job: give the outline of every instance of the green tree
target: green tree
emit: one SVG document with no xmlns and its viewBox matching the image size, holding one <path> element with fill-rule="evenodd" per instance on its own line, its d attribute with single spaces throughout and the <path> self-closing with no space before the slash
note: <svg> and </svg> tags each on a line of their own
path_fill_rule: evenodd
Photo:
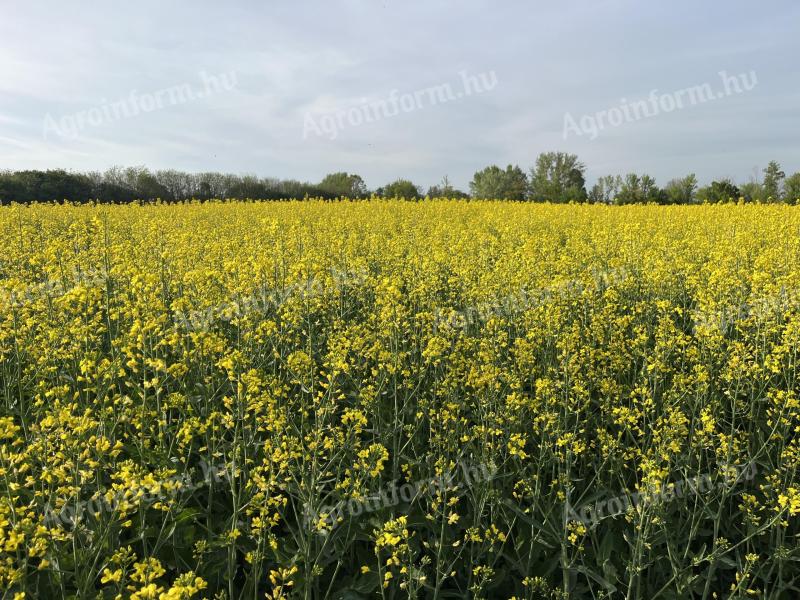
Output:
<svg viewBox="0 0 800 600">
<path fill-rule="evenodd" d="M 368 192 L 365 184 L 362 178 L 356 174 L 349 174 L 345 172 L 338 172 L 326 175 L 319 185 L 319 188 L 333 196 L 352 198 L 361 198 L 366 196 Z"/>
<path fill-rule="evenodd" d="M 475 173 L 470 184 L 471 197 L 483 199 L 525 200 L 527 191 L 528 183 L 525 173 L 517 166 L 508 165 L 505 170 L 493 165 Z"/>
<path fill-rule="evenodd" d="M 763 185 L 756 180 L 752 180 L 740 186 L 740 196 L 744 198 L 748 202 L 760 202 L 766 200 L 766 197 Z"/>
<path fill-rule="evenodd" d="M 591 203 L 606 204 L 610 204 L 614 202 L 622 185 L 622 178 L 618 175 L 616 176 L 608 175 L 599 178 L 592 187 L 588 195 L 588 201 Z"/>
<path fill-rule="evenodd" d="M 741 193 L 738 187 L 731 181 L 727 179 L 722 179 L 717 181 L 713 181 L 710 185 L 703 187 L 698 190 L 697 197 L 700 202 L 709 203 L 731 202 L 737 200 L 741 197 Z"/>
<path fill-rule="evenodd" d="M 648 175 L 644 175 L 640 176 L 634 173 L 630 173 L 623 179 L 622 184 L 615 200 L 615 204 L 660 203 L 664 203 L 666 199 L 664 192 L 656 185 L 655 179 Z"/>
<path fill-rule="evenodd" d="M 773 160 L 769 162 L 767 166 L 764 170 L 764 179 L 763 184 L 764 194 L 766 197 L 766 201 L 779 201 L 782 196 L 782 182 L 786 177 L 778 162 Z"/>
<path fill-rule="evenodd" d="M 666 204 L 688 204 L 693 202 L 697 188 L 697 180 L 694 173 L 682 178 L 676 178 L 669 181 L 664 188 L 664 196 Z"/>
<path fill-rule="evenodd" d="M 0 177 L 0 199 L 3 203 L 18 202 L 57 201 L 69 200 L 77 202 L 82 202 L 92 199 L 94 190 L 92 180 L 87 175 L 68 172 L 62 169 L 57 170 L 5 172 Z"/>
<path fill-rule="evenodd" d="M 800 204 L 800 172 L 797 172 L 785 179 L 784 186 L 784 197 L 785 201 L 791 204 Z"/>
<path fill-rule="evenodd" d="M 538 156 L 535 167 L 531 169 L 529 198 L 534 201 L 543 202 L 565 203 L 571 201 L 578 201 L 582 202 L 587 200 L 587 193 L 585 187 L 585 166 L 579 162 L 577 155 L 560 152 L 546 152 Z"/>
<path fill-rule="evenodd" d="M 391 198 L 404 198 L 409 199 L 422 197 L 420 188 L 409 180 L 403 179 L 398 179 L 378 189 L 377 194 L 384 197 Z"/>
<path fill-rule="evenodd" d="M 163 199 L 171 199 L 169 190 L 159 182 L 155 176 L 144 166 L 130 167 L 124 170 L 123 177 L 127 187 L 134 190 L 138 199 L 146 200 Z M 218 195 L 215 197 L 223 197 Z"/>
<path fill-rule="evenodd" d="M 451 185 L 447 176 L 444 176 L 440 184 L 429 187 L 426 195 L 431 198 L 453 198 L 460 199 L 469 198 L 469 195 L 462 191 L 455 188 Z"/>
</svg>

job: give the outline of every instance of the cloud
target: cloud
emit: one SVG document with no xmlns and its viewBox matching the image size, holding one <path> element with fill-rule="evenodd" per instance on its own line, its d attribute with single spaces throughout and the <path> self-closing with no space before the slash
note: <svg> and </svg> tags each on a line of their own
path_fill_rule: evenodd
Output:
<svg viewBox="0 0 800 600">
<path fill-rule="evenodd" d="M 447 173 L 455 184 L 465 189 L 474 171 L 492 163 L 530 166 L 539 152 L 555 149 L 577 152 L 593 175 L 643 169 L 662 181 L 694 170 L 701 180 L 744 169 L 777 157 L 787 171 L 800 170 L 800 150 L 786 132 L 797 130 L 795 59 L 800 43 L 793 31 L 800 9 L 789 0 L 776 1 L 769 10 L 744 2 L 728 3 L 726 10 L 682 0 L 666 5 L 619 0 L 561 5 L 546 2 L 469 0 L 455 5 L 449 2 L 403 3 L 393 0 L 294 3 L 282 0 L 228 5 L 201 0 L 188 11 L 181 5 L 148 0 L 107 10 L 48 1 L 6 5 L 0 31 L 0 166 L 11 168 L 103 169 L 113 164 L 141 164 L 197 170 L 225 170 L 316 181 L 334 169 L 359 172 L 373 188 L 403 175 L 427 187 Z M 562 138 L 564 112 L 579 114 L 600 110 L 653 89 L 670 91 L 712 79 L 723 69 L 732 72 L 757 71 L 760 85 L 750 94 L 615 127 L 595 140 Z M 498 73 L 498 84 L 492 91 L 342 130 L 335 140 L 303 136 L 304 116 L 332 113 L 384 98 L 395 89 L 402 93 L 457 80 L 460 70 Z M 43 140 L 44 117 L 71 115 L 138 93 L 144 94 L 186 83 L 197 84 L 200 73 L 236 72 L 237 84 L 233 91 L 84 129 L 76 139 Z"/>
</svg>

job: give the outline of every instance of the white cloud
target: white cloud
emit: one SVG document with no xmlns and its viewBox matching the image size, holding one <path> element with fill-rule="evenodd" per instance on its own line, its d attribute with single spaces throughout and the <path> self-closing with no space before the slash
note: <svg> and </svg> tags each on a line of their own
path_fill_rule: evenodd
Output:
<svg viewBox="0 0 800 600">
<path fill-rule="evenodd" d="M 68 4 L 47 0 L 35 3 L 6 3 L 0 23 L 0 167 L 102 169 L 114 164 L 142 164 L 198 170 L 217 169 L 317 180 L 327 171 L 345 169 L 361 173 L 372 187 L 403 175 L 428 186 L 447 173 L 456 184 L 465 188 L 474 171 L 488 164 L 516 162 L 527 169 L 539 151 L 559 149 L 577 152 L 595 175 L 644 168 L 661 180 L 695 170 L 700 178 L 716 176 L 730 162 L 733 170 L 777 157 L 788 171 L 800 169 L 800 150 L 785 133 L 798 127 L 795 61 L 800 45 L 793 27 L 800 10 L 791 0 L 777 0 L 769 11 L 752 4 L 706 5 L 680 0 L 667 5 L 620 0 L 564 4 L 522 0 L 407 3 L 391 0 L 215 3 L 203 0 L 190 6 L 146 0 L 105 10 L 94 4 Z M 637 90 L 675 90 L 714 78 L 722 68 L 730 72 L 757 70 L 759 87 L 749 94 L 618 127 L 593 141 L 561 139 L 564 111 L 579 113 L 611 107 Z M 302 139 L 305 114 L 323 114 L 384 98 L 391 90 L 412 91 L 455 79 L 462 68 L 474 73 L 494 70 L 500 79 L 493 92 L 344 130 L 336 139 Z M 69 115 L 137 92 L 145 93 L 197 80 L 199 73 L 237 72 L 237 87 L 231 92 L 83 130 L 78 140 L 43 140 L 44 115 Z"/>
</svg>

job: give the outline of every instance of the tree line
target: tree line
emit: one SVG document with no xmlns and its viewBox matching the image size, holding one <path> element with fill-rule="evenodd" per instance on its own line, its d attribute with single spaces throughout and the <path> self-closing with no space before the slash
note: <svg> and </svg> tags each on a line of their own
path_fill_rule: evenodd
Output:
<svg viewBox="0 0 800 600">
<path fill-rule="evenodd" d="M 150 170 L 144 167 L 112 168 L 104 172 L 75 173 L 60 169 L 44 171 L 0 171 L 0 205 L 12 202 L 58 201 L 118 203 L 160 199 L 166 201 L 246 198 L 264 200 L 319 198 L 367 198 L 373 195 L 411 199 L 424 197 L 483 198 L 556 203 L 581 202 L 612 204 L 630 204 L 643 203 L 676 204 L 734 202 L 777 202 L 800 203 L 800 172 L 787 177 L 776 161 L 771 161 L 763 171 L 763 176 L 738 186 L 729 179 L 718 179 L 701 188 L 694 174 L 671 180 L 661 187 L 647 174 L 608 175 L 601 177 L 588 190 L 585 177 L 586 168 L 576 155 L 560 152 L 547 152 L 540 155 L 527 173 L 514 164 L 504 169 L 494 164 L 475 173 L 469 185 L 469 193 L 456 189 L 445 175 L 442 182 L 425 190 L 408 179 L 399 179 L 373 190 L 368 189 L 363 179 L 357 174 L 342 172 L 328 174 L 318 183 L 212 172 L 190 173 L 174 170 Z"/>
<path fill-rule="evenodd" d="M 775 202 L 800 203 L 800 172 L 787 177 L 777 161 L 770 161 L 764 170 L 762 179 L 753 178 L 748 182 L 738 186 L 728 178 L 716 180 L 701 188 L 694 174 L 672 179 L 660 188 L 654 178 L 646 174 L 607 175 L 599 178 L 591 188 L 587 189 L 585 177 L 586 168 L 576 155 L 559 152 L 548 152 L 539 155 L 534 165 L 527 174 L 519 166 L 509 165 L 504 169 L 494 165 L 477 172 L 470 183 L 470 192 L 475 197 L 560 203 L 581 202 L 624 205 L 641 203 L 678 204 L 736 202 Z"/>
</svg>

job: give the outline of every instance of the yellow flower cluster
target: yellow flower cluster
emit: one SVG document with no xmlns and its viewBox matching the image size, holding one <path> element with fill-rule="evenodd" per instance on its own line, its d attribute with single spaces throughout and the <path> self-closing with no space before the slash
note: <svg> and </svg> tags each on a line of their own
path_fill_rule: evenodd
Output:
<svg viewBox="0 0 800 600">
<path fill-rule="evenodd" d="M 197 597 L 338 597 L 357 592 L 368 597 L 570 597 L 726 597 L 729 593 L 791 598 L 799 576 L 800 484 L 800 211 L 790 206 L 575 206 L 451 200 L 310 202 L 222 202 L 112 206 L 41 205 L 0 207 L 0 588 L 7 597 L 102 597 L 171 599 Z M 751 479 L 736 478 L 750 464 Z"/>
</svg>

